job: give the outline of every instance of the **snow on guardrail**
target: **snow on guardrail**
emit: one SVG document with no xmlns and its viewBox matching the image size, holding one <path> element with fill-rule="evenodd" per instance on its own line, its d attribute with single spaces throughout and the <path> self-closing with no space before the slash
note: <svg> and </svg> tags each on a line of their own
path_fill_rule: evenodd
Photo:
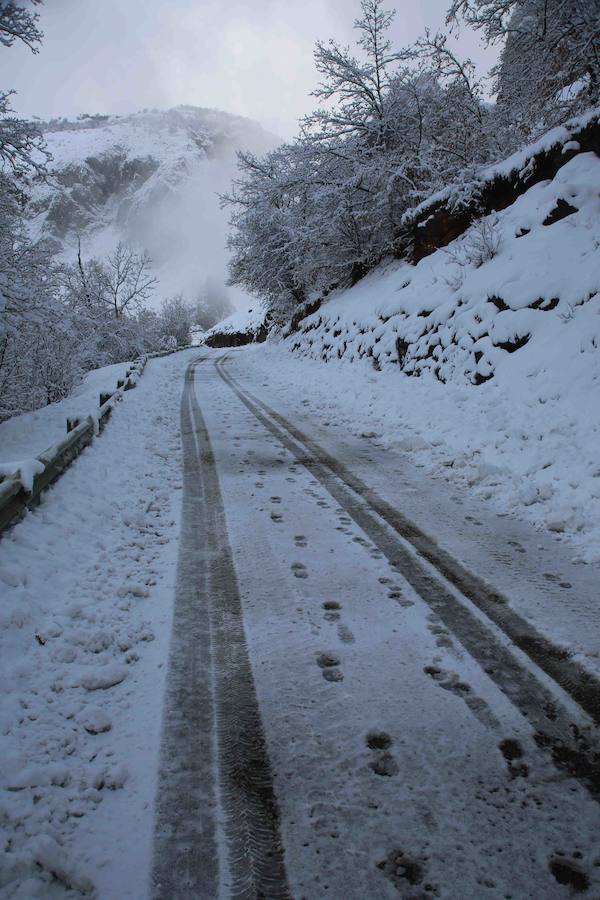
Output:
<svg viewBox="0 0 600 900">
<path fill-rule="evenodd" d="M 30 509 L 38 504 L 42 493 L 58 479 L 84 449 L 104 428 L 116 403 L 122 399 L 124 392 L 135 388 L 143 372 L 148 359 L 162 357 L 187 348 L 187 346 L 173 350 L 160 351 L 144 355 L 135 360 L 126 371 L 124 378 L 117 381 L 117 388 L 112 394 L 100 393 L 100 408 L 81 419 L 67 418 L 67 436 L 60 442 L 46 449 L 36 457 L 0 463 L 0 535 Z"/>
</svg>

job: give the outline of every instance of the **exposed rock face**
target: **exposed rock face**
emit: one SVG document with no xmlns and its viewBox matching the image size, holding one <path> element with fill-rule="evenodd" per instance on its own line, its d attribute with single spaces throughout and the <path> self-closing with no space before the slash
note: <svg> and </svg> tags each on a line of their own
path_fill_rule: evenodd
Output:
<svg viewBox="0 0 600 900">
<path fill-rule="evenodd" d="M 266 321 L 256 329 L 250 328 L 244 331 L 217 330 L 219 326 L 216 326 L 214 331 L 206 338 L 204 342 L 207 346 L 215 348 L 235 347 L 242 346 L 252 343 L 263 343 L 267 338 L 269 331 L 269 325 Z"/>
<path fill-rule="evenodd" d="M 523 158 L 523 154 L 515 154 L 515 166 L 482 181 L 474 190 L 471 197 L 460 206 L 454 205 L 451 198 L 445 198 L 421 205 L 416 212 L 407 214 L 396 247 L 397 256 L 415 263 L 451 242 L 464 233 L 476 218 L 508 207 L 531 187 L 539 182 L 553 179 L 561 167 L 579 153 L 592 151 L 600 156 L 600 114 L 583 125 L 569 130 L 565 128 L 556 129 L 556 141 L 545 144 L 528 158 Z M 551 224 L 570 212 L 561 210 L 545 224 Z M 571 212 L 577 211 L 571 207 Z"/>
<path fill-rule="evenodd" d="M 153 259 L 163 293 L 192 293 L 208 275 L 221 279 L 225 272 L 227 216 L 220 209 L 216 192 L 227 189 L 236 168 L 236 152 L 241 149 L 264 154 L 279 141 L 250 120 L 215 111 L 190 107 L 180 107 L 166 111 L 147 111 L 125 116 L 86 116 L 75 121 L 55 120 L 41 125 L 53 159 L 51 180 L 35 188 L 29 209 L 33 229 L 51 241 L 56 253 L 72 261 L 79 238 L 85 257 L 107 254 L 120 239 L 148 251 Z"/>
</svg>

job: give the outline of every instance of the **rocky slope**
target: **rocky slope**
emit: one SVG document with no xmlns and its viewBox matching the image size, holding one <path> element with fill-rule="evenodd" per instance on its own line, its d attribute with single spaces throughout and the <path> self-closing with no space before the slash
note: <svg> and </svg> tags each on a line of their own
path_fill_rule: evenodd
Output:
<svg viewBox="0 0 600 900">
<path fill-rule="evenodd" d="M 120 239 L 149 251 L 160 279 L 162 295 L 180 291 L 193 296 L 208 276 L 222 281 L 225 276 L 226 214 L 220 211 L 217 192 L 227 189 L 235 169 L 236 150 L 243 149 L 262 154 L 278 142 L 255 122 L 217 111 L 186 106 L 164 111 L 146 111 L 124 116 L 88 116 L 72 121 L 61 119 L 42 124 L 52 158 L 53 176 L 48 183 L 36 188 L 30 207 L 32 232 L 49 237 L 59 255 L 73 259 L 79 237 L 85 257 L 108 253 Z"/>
</svg>

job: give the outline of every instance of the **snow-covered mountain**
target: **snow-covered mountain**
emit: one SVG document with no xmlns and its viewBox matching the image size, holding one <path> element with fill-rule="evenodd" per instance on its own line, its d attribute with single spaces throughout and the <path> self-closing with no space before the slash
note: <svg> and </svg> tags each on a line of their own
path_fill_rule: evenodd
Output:
<svg viewBox="0 0 600 900">
<path fill-rule="evenodd" d="M 208 278 L 221 281 L 225 278 L 227 214 L 220 210 L 217 193 L 228 189 L 236 168 L 236 152 L 241 149 L 263 154 L 279 141 L 251 120 L 213 110 L 184 106 L 164 111 L 146 111 L 124 116 L 85 116 L 73 121 L 61 119 L 42 124 L 52 161 L 53 178 L 35 189 L 30 208 L 32 230 L 53 240 L 57 254 L 73 260 L 79 237 L 84 257 L 109 253 L 120 239 L 149 251 L 160 281 L 159 298 L 182 290 L 192 300 Z"/>
</svg>

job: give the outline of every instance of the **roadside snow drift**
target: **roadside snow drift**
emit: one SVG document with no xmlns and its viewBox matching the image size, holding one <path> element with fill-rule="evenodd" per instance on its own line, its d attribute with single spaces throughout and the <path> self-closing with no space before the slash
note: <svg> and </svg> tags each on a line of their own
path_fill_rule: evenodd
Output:
<svg viewBox="0 0 600 900">
<path fill-rule="evenodd" d="M 0 725 L 0 896 L 23 900 L 97 894 L 104 897 L 139 898 L 140 872 L 149 872 L 164 676 L 171 617 L 181 485 L 180 466 L 179 402 L 183 372 L 193 350 L 149 362 L 141 383 L 117 406 L 101 439 L 93 443 L 43 498 L 40 506 L 3 536 L 0 545 L 0 678 L 4 697 Z"/>
<path fill-rule="evenodd" d="M 117 383 L 125 377 L 126 370 L 131 366 L 131 362 L 123 362 L 99 368 L 88 373 L 70 396 L 63 400 L 33 411 L 10 418 L 0 424 L 0 463 L 8 463 L 12 461 L 35 457 L 48 448 L 60 442 L 66 435 L 66 418 L 83 418 L 97 412 L 101 393 L 113 393 L 117 388 Z"/>
</svg>

